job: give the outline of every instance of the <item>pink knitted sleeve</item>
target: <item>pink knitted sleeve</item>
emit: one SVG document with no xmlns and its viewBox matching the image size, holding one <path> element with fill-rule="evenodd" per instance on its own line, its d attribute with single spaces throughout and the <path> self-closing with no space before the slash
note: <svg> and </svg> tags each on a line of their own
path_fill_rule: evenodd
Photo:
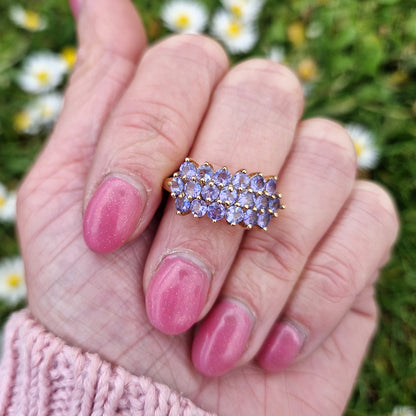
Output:
<svg viewBox="0 0 416 416">
<path fill-rule="evenodd" d="M 27 310 L 13 314 L 6 326 L 3 350 L 3 356 L 0 366 L 0 416 L 49 415 L 53 416 L 62 415 L 68 416 L 93 415 L 134 415 L 159 416 L 166 415 L 173 416 L 182 415 L 186 416 L 213 415 L 198 408 L 189 400 L 183 397 L 166 386 L 154 382 L 146 377 L 136 377 L 120 367 L 114 366 L 104 361 L 96 354 L 86 353 L 77 348 L 69 346 L 49 332 L 33 319 Z"/>
</svg>

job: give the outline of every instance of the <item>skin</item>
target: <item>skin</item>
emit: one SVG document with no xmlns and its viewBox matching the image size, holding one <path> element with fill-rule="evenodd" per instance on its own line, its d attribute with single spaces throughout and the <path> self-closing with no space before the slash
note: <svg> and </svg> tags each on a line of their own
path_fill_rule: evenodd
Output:
<svg viewBox="0 0 416 416">
<path fill-rule="evenodd" d="M 376 327 L 377 311 L 373 290 L 380 268 L 385 264 L 399 228 L 393 201 L 383 189 L 372 183 L 355 180 L 354 149 L 342 127 L 325 119 L 299 121 L 302 111 L 301 89 L 294 76 L 285 67 L 262 60 L 252 60 L 229 70 L 225 54 L 213 40 L 198 36 L 175 36 L 147 50 L 144 32 L 135 10 L 127 0 L 84 1 L 77 5 L 77 22 L 80 46 L 77 64 L 66 93 L 64 110 L 45 148 L 25 180 L 18 195 L 18 229 L 26 270 L 30 311 L 44 326 L 68 343 L 96 353 L 136 375 L 146 375 L 186 395 L 202 408 L 224 415 L 278 414 L 291 415 L 342 415 L 362 361 Z M 196 370 L 191 360 L 194 329 L 175 336 L 163 334 L 148 321 L 144 300 L 156 266 L 167 252 L 178 249 L 197 258 L 211 276 L 209 292 L 198 320 L 203 320 L 216 310 L 215 300 L 229 297 L 245 307 L 253 322 L 247 345 L 229 373 L 219 377 L 207 377 Z M 266 231 L 243 232 L 240 228 L 176 215 L 170 200 L 163 215 L 159 209 L 162 180 L 174 171 L 188 154 L 200 163 L 208 160 L 219 167 L 226 163 L 232 173 L 244 167 L 249 171 L 279 172 L 279 189 L 288 208 Z M 141 216 L 126 244 L 111 253 L 97 254 L 90 250 L 83 239 L 82 216 L 100 182 L 110 173 L 127 177 L 136 185 L 144 201 Z M 274 323 L 284 318 L 296 323 L 305 338 L 301 350 L 290 365 L 276 373 L 265 371 L 255 359 Z M 261 144 L 265 149 L 254 156 L 252 148 Z"/>
</svg>

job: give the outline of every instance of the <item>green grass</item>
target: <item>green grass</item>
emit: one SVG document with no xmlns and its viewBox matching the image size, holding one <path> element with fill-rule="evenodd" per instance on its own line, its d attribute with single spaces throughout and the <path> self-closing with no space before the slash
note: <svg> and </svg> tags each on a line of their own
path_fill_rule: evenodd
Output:
<svg viewBox="0 0 416 416">
<path fill-rule="evenodd" d="M 401 235 L 391 261 L 384 271 L 378 285 L 378 297 L 380 308 L 380 327 L 353 394 L 347 415 L 387 415 L 395 405 L 416 405 L 416 304 L 414 297 L 416 290 L 416 139 L 416 3 L 412 0 L 320 0 L 269 0 L 263 9 L 260 19 L 261 35 L 257 46 L 248 55 L 232 57 L 233 63 L 250 56 L 264 56 L 271 47 L 276 45 L 285 47 L 288 64 L 294 68 L 305 58 L 313 58 L 317 65 L 317 77 L 313 82 L 306 104 L 305 117 L 318 116 L 330 117 L 344 123 L 355 122 L 365 125 L 375 134 L 381 153 L 380 163 L 376 169 L 365 174 L 382 184 L 393 194 L 400 212 L 402 224 Z M 27 102 L 29 96 L 18 88 L 15 78 L 22 61 L 30 52 L 46 49 L 58 52 L 65 46 L 75 44 L 74 23 L 66 3 L 58 0 L 25 1 L 21 3 L 40 12 L 48 18 L 49 26 L 45 31 L 31 34 L 14 26 L 8 18 L 8 9 L 13 0 L 1 0 L 0 12 L 0 181 L 11 188 L 16 187 L 42 146 L 46 133 L 34 136 L 21 135 L 13 129 L 13 115 Z M 158 19 L 161 1 L 136 0 L 151 41 L 157 40 L 167 33 Z M 0 225 L 0 259 L 19 253 L 12 225 Z M 321 31 L 320 36 L 307 39 L 297 47 L 288 40 L 287 29 L 294 22 L 300 22 L 309 34 L 311 27 Z M 4 321 L 12 310 L 0 302 L 0 323 Z M 213 13 L 219 1 L 207 0 L 206 4 Z"/>
</svg>

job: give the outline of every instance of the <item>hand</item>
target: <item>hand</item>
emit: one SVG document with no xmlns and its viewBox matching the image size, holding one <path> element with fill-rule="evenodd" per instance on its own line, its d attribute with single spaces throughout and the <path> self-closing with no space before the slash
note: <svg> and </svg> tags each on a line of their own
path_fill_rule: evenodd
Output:
<svg viewBox="0 0 416 416">
<path fill-rule="evenodd" d="M 397 235 L 398 223 L 393 204 L 386 192 L 371 182 L 355 181 L 355 154 L 350 139 L 340 126 L 324 119 L 299 121 L 302 111 L 301 87 L 290 71 L 280 65 L 256 58 L 229 69 L 225 53 L 213 40 L 200 36 L 173 36 L 145 50 L 145 36 L 137 14 L 127 0 L 84 1 L 78 16 L 79 48 L 78 62 L 66 94 L 64 110 L 46 147 L 20 189 L 18 203 L 18 228 L 26 270 L 30 310 L 41 323 L 68 343 L 92 351 L 138 375 L 146 375 L 185 394 L 199 406 L 223 415 L 281 414 L 286 415 L 341 415 L 376 324 L 374 283 Z M 268 231 L 247 230 L 220 222 L 177 216 L 171 199 L 160 221 L 156 212 L 161 202 L 163 182 L 188 155 L 200 163 L 209 161 L 217 168 L 226 165 L 232 173 L 244 167 L 249 172 L 262 171 L 265 175 L 279 173 L 278 187 L 288 208 L 270 223 Z M 195 322 L 203 321 L 194 334 L 190 329 Z"/>
</svg>

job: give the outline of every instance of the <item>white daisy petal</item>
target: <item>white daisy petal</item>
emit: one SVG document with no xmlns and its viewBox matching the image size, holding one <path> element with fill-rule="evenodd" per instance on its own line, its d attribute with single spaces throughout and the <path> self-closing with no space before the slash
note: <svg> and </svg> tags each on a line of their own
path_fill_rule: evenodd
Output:
<svg viewBox="0 0 416 416">
<path fill-rule="evenodd" d="M 24 109 L 17 113 L 14 117 L 14 124 L 15 130 L 21 133 L 24 133 L 32 135 L 39 133 L 41 129 L 40 116 L 39 112 L 32 104 L 28 104 Z"/>
<path fill-rule="evenodd" d="M 236 18 L 245 21 L 245 22 L 254 21 L 258 16 L 265 1 L 259 0 L 222 0 L 222 3 L 225 9 Z"/>
<path fill-rule="evenodd" d="M 51 93 L 40 96 L 34 101 L 32 105 L 34 109 L 38 112 L 39 121 L 41 125 L 50 125 L 56 121 L 59 115 L 63 105 L 63 95 L 56 92 Z"/>
<path fill-rule="evenodd" d="M 39 52 L 29 56 L 25 61 L 21 72 L 18 78 L 19 86 L 26 92 L 37 94 L 47 92 L 58 86 L 62 81 L 66 71 L 66 67 L 61 57 L 58 55 L 51 52 Z"/>
<path fill-rule="evenodd" d="M 392 416 L 416 416 L 416 412 L 414 408 L 409 406 L 395 406 L 392 413 Z"/>
<path fill-rule="evenodd" d="M 0 298 L 12 305 L 14 305 L 26 298 L 26 287 L 24 277 L 24 267 L 22 259 L 19 256 L 14 258 L 8 258 L 3 260 L 0 264 Z"/>
<path fill-rule="evenodd" d="M 33 11 L 25 9 L 19 5 L 14 5 L 10 7 L 9 13 L 10 19 L 18 26 L 32 32 L 41 31 L 47 27 L 46 19 L 44 17 Z"/>
<path fill-rule="evenodd" d="M 0 221 L 5 222 L 14 222 L 16 218 L 16 191 L 4 191 L 5 188 L 3 186 L 3 190 L 0 190 Z"/>
<path fill-rule="evenodd" d="M 258 34 L 254 26 L 251 22 L 245 22 L 236 18 L 231 14 L 224 10 L 219 10 L 213 18 L 212 27 L 212 31 L 213 35 L 223 42 L 231 54 L 244 53 L 250 51 L 254 46 L 258 39 Z"/>
<path fill-rule="evenodd" d="M 203 5 L 195 1 L 189 0 L 174 0 L 167 3 L 162 7 L 161 16 L 164 23 L 171 31 L 181 33 L 201 33 L 205 28 L 207 23 L 208 17 L 207 11 Z"/>
<path fill-rule="evenodd" d="M 352 123 L 345 126 L 345 127 L 353 142 L 356 150 L 357 158 L 357 164 L 358 168 L 363 170 L 370 169 L 374 168 L 378 162 L 379 156 L 379 151 L 375 143 L 375 139 L 373 133 L 361 125 Z"/>
<path fill-rule="evenodd" d="M 286 56 L 284 48 L 279 46 L 274 46 L 272 47 L 271 47 L 267 55 L 268 59 L 269 59 L 274 62 L 283 63 L 286 57 Z"/>
</svg>

